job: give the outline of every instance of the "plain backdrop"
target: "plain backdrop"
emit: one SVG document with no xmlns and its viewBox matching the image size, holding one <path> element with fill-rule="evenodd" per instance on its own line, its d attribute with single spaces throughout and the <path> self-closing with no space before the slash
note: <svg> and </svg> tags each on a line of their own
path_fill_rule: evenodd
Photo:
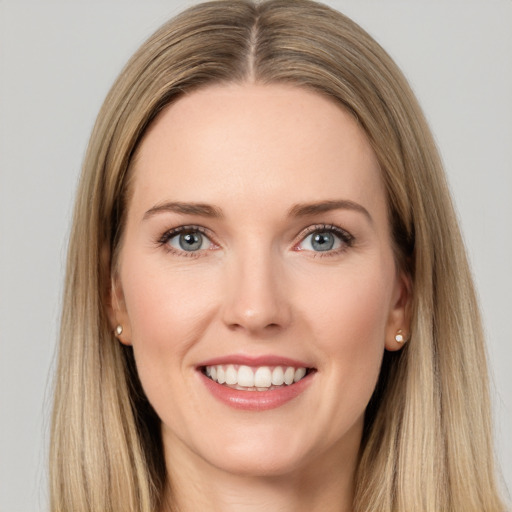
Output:
<svg viewBox="0 0 512 512">
<path fill-rule="evenodd" d="M 52 367 L 57 335 L 66 246 L 74 192 L 88 136 L 101 103 L 122 65 L 153 30 L 192 1 L 38 1 L 0 0 L 0 512 L 47 511 L 47 453 Z M 509 489 L 512 485 L 512 67 L 512 0 L 334 0 L 327 2 L 355 19 L 383 45 L 403 69 L 423 105 L 440 149 L 457 206 L 480 297 L 489 343 L 498 454 Z"/>
</svg>

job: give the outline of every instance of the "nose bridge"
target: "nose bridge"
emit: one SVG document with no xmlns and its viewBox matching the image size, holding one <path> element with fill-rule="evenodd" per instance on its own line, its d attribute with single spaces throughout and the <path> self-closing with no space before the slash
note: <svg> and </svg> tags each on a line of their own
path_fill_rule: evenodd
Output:
<svg viewBox="0 0 512 512">
<path fill-rule="evenodd" d="M 291 316 L 290 308 L 286 298 L 284 273 L 278 253 L 270 245 L 264 246 L 259 243 L 249 243 L 233 254 L 227 273 L 227 292 L 224 307 L 224 321 L 231 328 L 238 328 L 253 332 L 273 330 L 283 328 L 289 323 Z"/>
</svg>

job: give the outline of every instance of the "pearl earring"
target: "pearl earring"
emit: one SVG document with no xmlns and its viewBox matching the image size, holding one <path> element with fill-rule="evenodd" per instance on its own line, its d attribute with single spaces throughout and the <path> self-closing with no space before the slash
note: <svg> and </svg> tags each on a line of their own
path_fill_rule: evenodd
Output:
<svg viewBox="0 0 512 512">
<path fill-rule="evenodd" d="M 123 327 L 120 324 L 116 326 L 115 332 L 116 336 L 120 336 L 121 335 L 123 331 Z"/>
<path fill-rule="evenodd" d="M 407 341 L 403 333 L 402 329 L 399 329 L 396 334 L 395 336 L 395 340 L 396 342 L 401 344 Z"/>
</svg>

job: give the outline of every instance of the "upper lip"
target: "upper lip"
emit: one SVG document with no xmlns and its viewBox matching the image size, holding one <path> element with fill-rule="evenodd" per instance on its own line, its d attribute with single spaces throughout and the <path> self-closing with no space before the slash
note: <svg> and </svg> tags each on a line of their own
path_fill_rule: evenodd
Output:
<svg viewBox="0 0 512 512">
<path fill-rule="evenodd" d="M 230 354 L 232 355 L 220 356 L 204 361 L 197 365 L 200 368 L 208 366 L 212 366 L 226 364 L 243 365 L 252 367 L 271 366 L 288 366 L 296 368 L 312 368 L 312 365 L 306 362 L 290 358 L 277 355 L 270 355 L 250 356 L 242 354 Z"/>
</svg>

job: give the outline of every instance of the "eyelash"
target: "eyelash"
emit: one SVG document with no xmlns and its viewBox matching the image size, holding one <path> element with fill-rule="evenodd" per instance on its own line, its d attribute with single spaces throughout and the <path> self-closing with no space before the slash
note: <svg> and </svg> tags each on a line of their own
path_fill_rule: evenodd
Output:
<svg viewBox="0 0 512 512">
<path fill-rule="evenodd" d="M 337 226 L 330 224 L 316 224 L 309 227 L 302 231 L 298 237 L 299 240 L 292 247 L 297 251 L 307 251 L 311 257 L 326 257 L 339 255 L 354 245 L 355 238 L 347 231 Z M 192 257 L 196 258 L 205 255 L 205 252 L 212 249 L 207 249 L 192 251 L 178 250 L 169 245 L 169 241 L 179 234 L 197 232 L 204 236 L 209 240 L 211 244 L 218 247 L 213 238 L 210 231 L 201 226 L 195 225 L 184 225 L 166 231 L 158 240 L 157 244 L 170 253 L 186 257 Z M 307 237 L 315 232 L 324 233 L 333 233 L 341 242 L 342 246 L 334 250 L 318 251 L 313 251 L 301 249 L 298 246 L 305 241 Z"/>
<path fill-rule="evenodd" d="M 178 250 L 168 244 L 171 239 L 180 234 L 187 233 L 193 233 L 197 232 L 204 236 L 215 246 L 217 245 L 213 240 L 212 236 L 208 230 L 201 226 L 193 225 L 184 225 L 168 230 L 162 235 L 158 241 L 158 245 L 164 248 L 168 252 L 180 256 L 197 258 L 203 255 L 207 250 L 190 251 Z"/>
<path fill-rule="evenodd" d="M 325 252 L 319 251 L 306 251 L 310 253 L 310 257 L 330 257 L 339 255 L 354 245 L 355 237 L 347 231 L 335 225 L 329 224 L 317 224 L 307 227 L 299 236 L 299 241 L 293 246 L 299 251 L 304 251 L 304 249 L 299 249 L 298 246 L 304 242 L 308 236 L 316 232 L 321 233 L 332 233 L 341 241 L 342 246 L 336 249 L 330 250 L 326 250 Z"/>
</svg>

